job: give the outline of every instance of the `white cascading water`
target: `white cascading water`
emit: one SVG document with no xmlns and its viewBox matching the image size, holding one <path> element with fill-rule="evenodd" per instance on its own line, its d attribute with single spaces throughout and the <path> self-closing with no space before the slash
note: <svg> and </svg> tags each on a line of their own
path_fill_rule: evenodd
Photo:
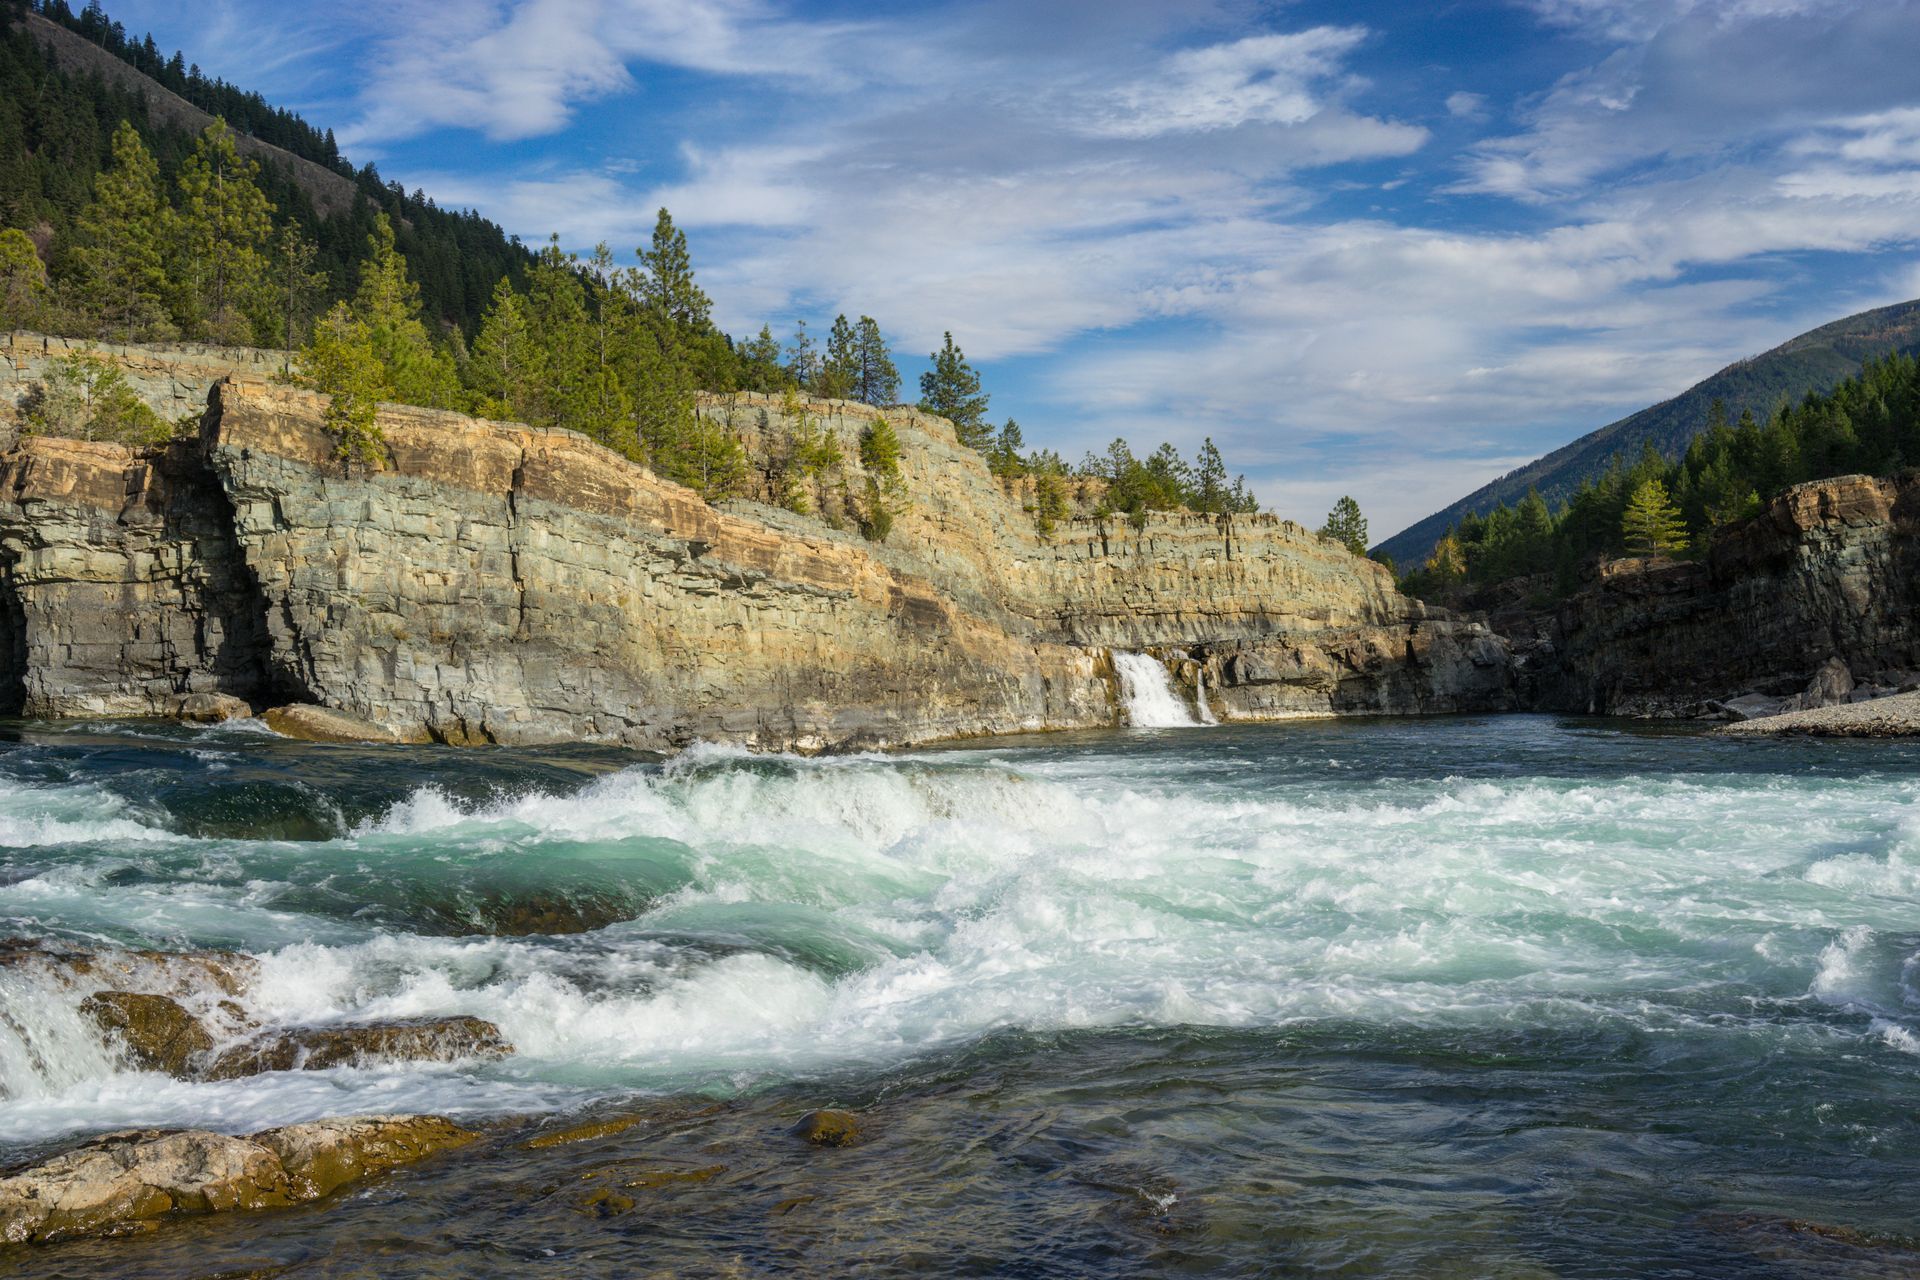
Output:
<svg viewBox="0 0 1920 1280">
<path fill-rule="evenodd" d="M 1208 726 L 1216 726 L 1219 722 L 1207 699 L 1204 680 L 1204 667 L 1198 667 L 1196 671 L 1196 703 L 1201 723 Z"/>
<path fill-rule="evenodd" d="M 1116 651 L 1112 656 L 1120 682 L 1124 710 L 1129 725 L 1142 728 L 1196 727 L 1199 723 L 1190 709 L 1174 690 L 1169 674 L 1162 663 L 1151 655 Z"/>
</svg>

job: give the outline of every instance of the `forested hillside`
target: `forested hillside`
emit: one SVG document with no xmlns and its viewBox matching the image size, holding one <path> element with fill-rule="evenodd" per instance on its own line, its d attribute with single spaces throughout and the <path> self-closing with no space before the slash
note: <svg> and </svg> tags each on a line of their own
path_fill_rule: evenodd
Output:
<svg viewBox="0 0 1920 1280">
<path fill-rule="evenodd" d="M 1680 457 L 1694 437 L 1707 428 L 1710 408 L 1717 400 L 1733 418 L 1749 412 L 1764 422 L 1783 404 L 1796 402 L 1809 393 L 1825 392 L 1859 372 L 1867 360 L 1892 352 L 1920 352 L 1920 300 L 1856 314 L 1809 331 L 1764 354 L 1731 365 L 1679 395 L 1598 430 L 1504 476 L 1380 543 L 1375 550 L 1405 568 L 1423 563 L 1446 530 L 1470 514 L 1485 517 L 1498 505 L 1516 506 L 1533 490 L 1552 508 L 1569 501 L 1583 484 L 1600 479 L 1617 461 L 1633 466 L 1648 446 L 1667 462 Z"/>
<path fill-rule="evenodd" d="M 1486 516 L 1470 511 L 1445 530 L 1430 555 L 1403 579 L 1406 590 L 1424 597 L 1450 599 L 1464 588 L 1529 578 L 1536 594 L 1564 593 L 1580 586 L 1583 568 L 1597 557 L 1626 553 L 1686 555 L 1704 552 L 1716 530 L 1760 512 L 1763 502 L 1796 483 L 1848 474 L 1885 476 L 1920 464 L 1920 356 L 1898 352 L 1868 361 L 1859 373 L 1827 391 L 1781 407 L 1763 421 L 1749 410 L 1730 422 L 1723 401 L 1709 405 L 1706 424 L 1675 462 L 1663 459 L 1649 440 L 1633 463 L 1617 461 L 1597 478 L 1583 482 L 1556 511 L 1534 490 L 1513 508 L 1499 502 Z"/>
<path fill-rule="evenodd" d="M 768 325 L 738 342 L 715 325 L 683 232 L 661 208 L 652 241 L 625 263 L 604 243 L 583 259 L 552 241 L 534 255 L 473 212 L 449 212 L 343 160 L 331 135 L 128 34 L 94 2 L 77 15 L 61 0 L 0 0 L 0 325 L 117 342 L 191 341 L 283 348 L 289 373 L 333 397 L 329 418 L 347 462 L 377 465 L 383 453 L 374 406 L 388 400 L 577 430 L 714 500 L 739 492 L 746 470 L 740 442 L 693 414 L 695 391 L 801 392 L 888 408 L 900 400 L 901 380 L 879 322 L 839 314 L 819 344 L 802 322 L 784 345 Z M 1044 532 L 1065 512 L 1066 463 L 1053 451 L 1028 451 L 1017 422 L 989 423 L 989 395 L 950 333 L 920 380 L 920 408 L 945 417 L 1001 478 L 1033 480 L 1035 522 Z M 1207 440 L 1191 464 L 1169 444 L 1142 458 L 1118 440 L 1076 470 L 1101 481 L 1099 514 L 1143 519 L 1147 511 L 1253 512 L 1259 503 Z M 18 410 L 26 431 L 153 445 L 192 425 L 162 421 L 123 385 L 110 363 L 84 356 L 62 363 Z M 910 495 L 880 486 L 863 496 L 863 530 L 880 539 Z M 860 445 L 868 474 L 889 475 L 899 446 L 883 412 Z M 801 439 L 789 442 L 794 466 L 831 471 L 836 459 Z"/>
<path fill-rule="evenodd" d="M 330 133 L 227 83 L 206 77 L 179 52 L 163 56 L 150 37 L 135 40 L 93 3 L 77 15 L 61 0 L 31 6 L 23 0 L 0 1 L 0 226 L 27 229 L 56 272 L 73 249 L 77 219 L 93 196 L 96 175 L 111 165 L 114 130 L 122 120 L 132 123 L 155 160 L 162 184 L 175 182 L 198 137 L 217 116 L 233 129 L 238 153 L 260 165 L 256 183 L 276 210 L 315 246 L 312 269 L 323 276 L 329 296 L 346 295 L 378 215 L 386 214 L 421 290 L 424 312 L 436 322 L 473 333 L 502 275 L 521 281 L 533 255 L 495 224 L 470 211 L 443 210 L 424 194 L 385 181 L 371 165 L 355 170 L 339 153 Z"/>
</svg>

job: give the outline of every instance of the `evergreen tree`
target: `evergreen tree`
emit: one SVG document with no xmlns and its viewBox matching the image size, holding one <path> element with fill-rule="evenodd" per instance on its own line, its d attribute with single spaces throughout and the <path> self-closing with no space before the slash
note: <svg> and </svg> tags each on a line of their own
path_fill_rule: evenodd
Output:
<svg viewBox="0 0 1920 1280">
<path fill-rule="evenodd" d="M 291 353 L 305 341 L 315 300 L 321 296 L 326 284 L 326 276 L 314 269 L 318 253 L 318 246 L 302 234 L 297 223 L 290 220 L 282 226 L 275 246 L 273 270 L 282 326 L 282 349 L 288 360 L 282 371 L 290 371 Z"/>
<path fill-rule="evenodd" d="M 265 247 L 271 233 L 274 208 L 257 185 L 259 165 L 238 155 L 231 129 L 218 119 L 204 131 L 181 168 L 179 179 L 178 256 L 173 269 L 182 290 L 176 313 L 188 331 L 221 342 L 243 344 L 254 341 L 255 323 L 270 295 Z"/>
<path fill-rule="evenodd" d="M 132 125 L 122 120 L 113 138 L 114 165 L 97 175 L 94 200 L 80 214 L 74 258 L 79 275 L 77 287 L 83 309 L 97 321 L 100 335 L 125 343 L 166 335 L 165 300 L 169 280 L 165 267 L 165 244 L 173 217 L 161 194 L 156 162 Z"/>
<path fill-rule="evenodd" d="M 828 398 L 845 399 L 856 397 L 861 369 L 860 353 L 854 330 L 843 313 L 837 316 L 831 328 L 819 377 L 814 389 L 818 395 Z"/>
<path fill-rule="evenodd" d="M 662 207 L 658 212 L 650 249 L 638 250 L 645 280 L 642 299 L 685 335 L 705 330 L 710 324 L 711 302 L 695 282 L 685 234 L 675 226 L 667 209 Z"/>
<path fill-rule="evenodd" d="M 302 377 L 305 384 L 331 397 L 324 419 L 336 438 L 336 453 L 341 459 L 374 466 L 385 458 L 385 446 L 376 416 L 379 402 L 392 398 L 393 390 L 385 380 L 385 369 L 368 326 L 356 317 L 345 302 L 338 303 L 315 325 L 313 335 L 301 358 Z"/>
<path fill-rule="evenodd" d="M 484 416 L 510 420 L 530 420 L 540 379 L 541 349 L 535 337 L 527 303 L 505 276 L 496 285 L 493 298 L 476 337 L 468 364 L 468 382 L 477 399 L 475 411 Z"/>
<path fill-rule="evenodd" d="M 988 454 L 989 470 L 998 477 L 1017 478 L 1029 473 L 1023 454 L 1024 446 L 1023 432 L 1015 420 L 1010 417 L 1001 428 Z"/>
<path fill-rule="evenodd" d="M 418 287 L 409 274 L 406 261 L 397 248 L 392 222 L 384 213 L 377 215 L 368 242 L 368 256 L 361 264 L 351 314 L 365 327 L 374 352 L 382 367 L 384 384 L 391 389 L 391 397 L 405 403 L 443 409 L 458 408 L 460 396 L 457 376 L 450 356 L 436 348 L 422 321 Z"/>
<path fill-rule="evenodd" d="M 1683 549 L 1687 542 L 1687 532 L 1679 511 L 1671 502 L 1667 488 L 1658 478 L 1647 478 L 1635 488 L 1623 514 L 1621 527 L 1629 550 L 1640 555 L 1666 554 Z"/>
<path fill-rule="evenodd" d="M 816 346 L 807 330 L 806 321 L 802 319 L 796 323 L 796 331 L 788 348 L 786 370 L 794 385 L 803 390 L 822 394 L 818 390 L 822 369 L 822 362 Z"/>
<path fill-rule="evenodd" d="M 904 483 L 900 468 L 901 445 L 896 430 L 884 415 L 878 417 L 862 432 L 858 455 L 866 473 L 865 498 L 860 514 L 861 532 L 871 541 L 884 542 L 889 535 L 895 518 L 905 507 Z"/>
<path fill-rule="evenodd" d="M 878 325 L 871 317 L 862 315 L 859 320 L 855 340 L 856 364 L 854 398 L 876 407 L 891 405 L 898 400 L 899 376 Z"/>
<path fill-rule="evenodd" d="M 948 419 L 953 424 L 961 444 L 980 452 L 987 452 L 994 440 L 993 429 L 984 419 L 990 396 L 982 392 L 981 381 L 947 331 L 944 336 L 942 349 L 929 355 L 933 367 L 920 376 L 921 399 L 918 406 L 921 411 Z"/>
<path fill-rule="evenodd" d="M 542 426 L 568 426 L 584 419 L 588 357 L 586 298 L 575 259 L 561 250 L 556 234 L 541 251 L 529 275 L 526 308 L 532 346 L 539 353 L 537 361 L 528 361 L 525 404 L 517 407 L 529 423 Z"/>
<path fill-rule="evenodd" d="M 778 340 L 772 335 L 770 326 L 764 324 L 758 335 L 738 347 L 741 389 L 771 394 L 784 390 L 789 384 L 789 377 L 781 362 L 782 352 Z"/>
<path fill-rule="evenodd" d="M 11 228 L 0 231 L 0 331 L 42 326 L 49 293 L 47 273 L 31 238 L 23 231 Z"/>
<path fill-rule="evenodd" d="M 1335 503 L 1325 523 L 1319 531 L 1319 536 L 1340 543 L 1356 556 L 1365 557 L 1368 543 L 1368 531 L 1367 522 L 1356 501 L 1349 496 L 1343 496 Z"/>
<path fill-rule="evenodd" d="M 1223 458 L 1211 438 L 1207 436 L 1198 452 L 1193 470 L 1187 506 L 1198 512 L 1213 514 L 1227 513 L 1236 509 L 1235 493 L 1228 484 L 1227 471 Z"/>
</svg>

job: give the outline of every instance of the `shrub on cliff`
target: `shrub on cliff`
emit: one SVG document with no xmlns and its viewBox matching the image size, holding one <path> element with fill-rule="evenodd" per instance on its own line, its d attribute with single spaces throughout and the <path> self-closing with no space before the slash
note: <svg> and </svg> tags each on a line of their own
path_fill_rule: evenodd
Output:
<svg viewBox="0 0 1920 1280">
<path fill-rule="evenodd" d="M 901 445 L 896 430 L 884 416 L 879 416 L 863 431 L 860 444 L 860 460 L 866 473 L 865 492 L 860 514 L 862 532 L 870 541 L 883 542 L 890 533 L 894 519 L 906 507 L 906 491 L 900 468 Z"/>
<path fill-rule="evenodd" d="M 25 429 L 30 433 L 141 446 L 163 443 L 174 429 L 132 391 L 118 367 L 84 352 L 51 363 L 43 379 L 30 390 L 22 408 Z"/>
</svg>

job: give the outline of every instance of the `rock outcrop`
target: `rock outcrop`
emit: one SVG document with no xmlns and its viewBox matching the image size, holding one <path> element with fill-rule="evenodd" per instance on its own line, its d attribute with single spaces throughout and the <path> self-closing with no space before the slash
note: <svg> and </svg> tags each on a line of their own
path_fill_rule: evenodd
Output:
<svg viewBox="0 0 1920 1280">
<path fill-rule="evenodd" d="M 1523 698 L 1544 709 L 1626 715 L 1723 717 L 1816 707 L 1898 690 L 1920 670 L 1920 474 L 1885 479 L 1845 476 L 1798 485 L 1770 502 L 1758 516 L 1722 531 L 1702 560 L 1682 562 L 1619 561 L 1603 567 L 1597 580 L 1525 634 L 1515 634 Z"/>
<path fill-rule="evenodd" d="M 760 491 L 808 514 L 749 499 L 714 505 L 575 434 L 389 405 L 380 416 L 390 458 L 376 469 L 339 462 L 316 395 L 238 375 L 217 384 L 199 438 L 147 453 L 68 440 L 28 439 L 0 458 L 0 709 L 41 716 L 202 713 L 213 698 L 324 709 L 284 713 L 285 724 L 349 725 L 339 738 L 517 743 L 588 739 L 665 748 L 704 738 L 807 751 L 1114 722 L 1118 713 L 1109 650 L 1150 649 L 1171 661 L 1227 718 L 1502 709 L 1513 701 L 1504 647 L 1491 633 L 1398 595 L 1386 570 L 1273 516 L 1156 515 L 1137 528 L 1118 520 L 1069 519 L 1049 538 L 943 420 L 895 407 L 907 503 L 884 545 L 839 526 L 866 485 L 857 443 L 876 410 L 833 400 L 803 406 L 840 443 L 844 464 L 800 502 L 768 481 L 793 416 L 779 398 L 745 395 L 706 398 L 699 411 L 744 440 L 762 478 Z"/>
<path fill-rule="evenodd" d="M 199 1130 L 144 1130 L 109 1134 L 0 1180 L 0 1244 L 39 1243 L 146 1228 L 171 1217 L 282 1207 L 319 1198 L 345 1185 L 468 1144 L 478 1136 L 443 1118 L 430 1116 L 365 1116 L 311 1122 L 239 1137 Z"/>
</svg>

